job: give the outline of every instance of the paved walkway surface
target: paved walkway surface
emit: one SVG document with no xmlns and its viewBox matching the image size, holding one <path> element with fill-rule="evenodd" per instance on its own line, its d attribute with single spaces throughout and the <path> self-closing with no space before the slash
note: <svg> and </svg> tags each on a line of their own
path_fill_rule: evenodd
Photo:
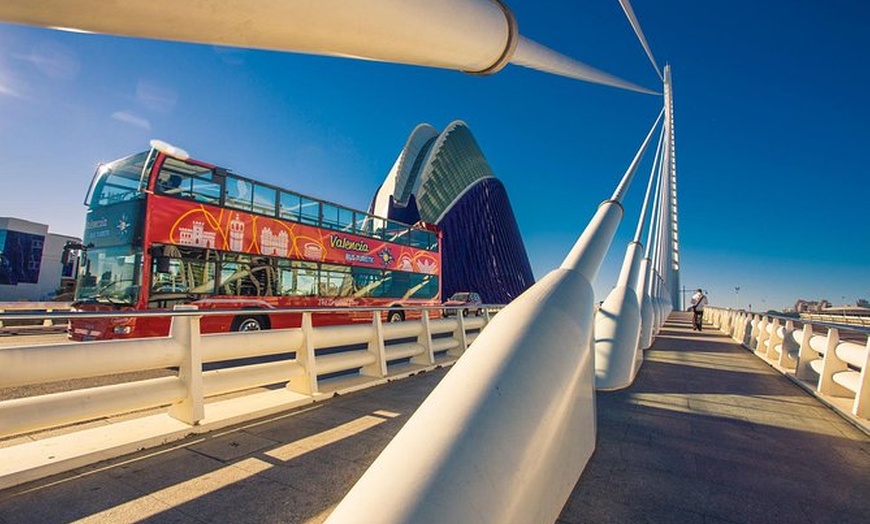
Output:
<svg viewBox="0 0 870 524">
<path fill-rule="evenodd" d="M 560 524 L 585 522 L 750 523 L 786 522 L 790 524 L 870 522 L 870 442 L 867 437 L 750 353 L 716 332 L 693 333 L 686 318 L 676 313 L 651 349 L 633 387 L 623 392 L 598 394 L 599 435 L 596 451 L 560 517 Z M 439 370 L 320 403 L 280 416 L 76 471 L 36 483 L 0 492 L 0 523 L 133 522 L 162 523 L 317 523 L 324 519 L 446 372 Z"/>
<path fill-rule="evenodd" d="M 560 517 L 558 523 L 627 523 L 632 522 L 691 523 L 870 523 L 870 438 L 754 355 L 710 327 L 699 333 L 691 329 L 689 314 L 674 313 L 646 355 L 646 360 L 631 388 L 620 392 L 597 393 L 598 431 L 597 448 Z"/>
</svg>

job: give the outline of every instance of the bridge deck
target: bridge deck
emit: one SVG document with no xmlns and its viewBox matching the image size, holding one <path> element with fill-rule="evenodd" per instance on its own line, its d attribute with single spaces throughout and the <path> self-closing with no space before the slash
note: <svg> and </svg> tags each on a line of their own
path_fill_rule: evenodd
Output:
<svg viewBox="0 0 870 524">
<path fill-rule="evenodd" d="M 674 314 L 650 351 L 633 387 L 623 392 L 598 394 L 599 431 L 597 449 L 558 522 L 791 522 L 867 522 L 870 510 L 870 439 L 747 351 L 715 332 L 693 333 L 684 314 Z M 72 522 L 321 522 L 445 373 L 441 370 L 345 396 L 239 428 L 76 471 L 70 474 L 0 492 L 0 520 L 1 524 Z"/>
<path fill-rule="evenodd" d="M 688 313 L 673 313 L 650 350 L 633 386 L 625 391 L 597 394 L 598 422 L 597 448 L 558 521 L 563 524 L 585 522 L 608 523 L 644 522 L 681 523 L 833 523 L 870 522 L 870 438 L 758 358 L 712 328 L 699 333 L 692 330 Z"/>
</svg>

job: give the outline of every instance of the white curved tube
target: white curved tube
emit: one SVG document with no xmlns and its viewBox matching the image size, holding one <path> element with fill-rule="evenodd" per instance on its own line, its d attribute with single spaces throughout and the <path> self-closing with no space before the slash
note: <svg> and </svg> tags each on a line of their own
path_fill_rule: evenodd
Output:
<svg viewBox="0 0 870 524">
<path fill-rule="evenodd" d="M 345 57 L 450 69 L 483 74 L 495 73 L 509 62 L 550 73 L 645 93 L 659 94 L 581 63 L 519 36 L 516 20 L 504 4 L 495 0 L 368 0 L 364 1 L 323 0 L 191 0 L 184 2 L 172 0 L 5 0 L 0 3 L 0 21 L 39 26 L 144 38 Z"/>
<path fill-rule="evenodd" d="M 74 29 L 82 31 L 165 40 L 349 57 L 471 71 L 482 71 L 494 64 L 505 51 L 510 33 L 505 13 L 498 4 L 489 0 L 404 0 L 400 2 L 385 0 L 351 2 L 340 0 L 196 0 L 181 2 L 173 0 L 42 0 L 4 0 L 0 5 L 0 20 L 23 24 Z"/>
<path fill-rule="evenodd" d="M 640 366 L 637 358 L 643 358 L 638 349 L 641 326 L 641 305 L 635 290 L 642 248 L 638 242 L 632 242 L 628 246 L 621 274 L 616 287 L 609 293 L 596 314 L 595 327 L 595 361 L 596 387 L 600 390 L 613 390 L 626 388 L 631 385 Z"/>
<path fill-rule="evenodd" d="M 499 313 L 439 384 L 329 517 L 328 523 L 498 522 L 503 523 L 554 522 L 594 449 L 596 429 L 593 382 L 593 357 L 589 346 L 594 295 L 589 281 L 577 271 L 561 269 L 551 272 Z"/>
</svg>

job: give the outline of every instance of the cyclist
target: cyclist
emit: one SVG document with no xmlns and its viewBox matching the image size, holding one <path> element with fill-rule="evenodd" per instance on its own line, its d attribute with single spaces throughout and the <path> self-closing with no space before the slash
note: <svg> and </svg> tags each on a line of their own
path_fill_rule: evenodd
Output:
<svg viewBox="0 0 870 524">
<path fill-rule="evenodd" d="M 702 331 L 702 324 L 703 310 L 708 301 L 708 300 L 701 289 L 697 289 L 696 293 L 692 296 L 690 309 L 693 313 L 693 330 Z"/>
</svg>

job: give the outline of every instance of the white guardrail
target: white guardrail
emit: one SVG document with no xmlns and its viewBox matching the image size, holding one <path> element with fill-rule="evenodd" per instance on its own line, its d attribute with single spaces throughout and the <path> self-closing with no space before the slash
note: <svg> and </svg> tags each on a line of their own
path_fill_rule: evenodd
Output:
<svg viewBox="0 0 870 524">
<path fill-rule="evenodd" d="M 14 333 L 55 328 L 59 329 L 61 325 L 66 325 L 66 320 L 61 318 L 61 322 L 55 322 L 56 318 L 49 316 L 29 318 L 25 320 L 20 318 L 4 319 L 4 313 L 34 313 L 38 314 L 71 311 L 72 307 L 70 302 L 0 302 L 0 333 Z"/>
<path fill-rule="evenodd" d="M 448 318 L 432 318 L 443 310 L 421 311 L 422 319 L 391 323 L 382 322 L 380 310 L 369 308 L 373 321 L 360 324 L 314 327 L 311 318 L 328 310 L 276 310 L 272 312 L 301 313 L 302 321 L 300 328 L 236 333 L 200 334 L 199 321 L 202 315 L 227 313 L 180 306 L 170 313 L 173 317 L 169 337 L 20 346 L 0 348 L 0 387 L 9 388 L 161 369 L 178 369 L 170 376 L 0 401 L 0 437 L 7 437 L 168 405 L 168 415 L 193 427 L 207 416 L 205 398 L 267 386 L 284 385 L 287 390 L 313 398 L 320 393 L 323 376 L 347 372 L 353 375 L 351 390 L 382 383 L 395 375 L 409 375 L 407 365 L 400 371 L 391 370 L 392 363 L 412 364 L 415 372 L 422 368 L 452 363 L 467 349 L 487 323 L 496 307 L 483 307 L 480 316 L 455 316 Z M 286 354 L 281 360 L 203 371 L 203 364 L 260 357 Z M 6 320 L 23 318 L 6 314 L 0 318 Z M 86 317 L 109 316 L 87 312 Z M 330 392 L 343 391 L 333 384 Z M 341 382 L 341 377 L 326 380 Z"/>
<path fill-rule="evenodd" d="M 708 307 L 704 311 L 705 320 L 781 371 L 811 386 L 821 397 L 844 397 L 852 399 L 851 414 L 862 419 L 870 419 L 870 329 L 840 324 L 831 324 L 812 320 L 792 318 L 727 309 Z"/>
</svg>

